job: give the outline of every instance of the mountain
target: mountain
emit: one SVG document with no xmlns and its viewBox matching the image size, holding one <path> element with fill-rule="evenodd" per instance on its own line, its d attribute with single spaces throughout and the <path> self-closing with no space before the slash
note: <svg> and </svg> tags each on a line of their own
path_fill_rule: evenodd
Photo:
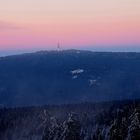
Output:
<svg viewBox="0 0 140 140">
<path fill-rule="evenodd" d="M 0 57 L 0 106 L 29 106 L 33 105 L 54 104 L 79 103 L 77 102 L 105 101 L 116 100 L 131 99 L 140 98 L 140 53 L 118 52 L 95 52 L 76 50 L 67 50 L 63 51 L 42 51 L 34 53 L 19 55 L 4 57 Z"/>
</svg>

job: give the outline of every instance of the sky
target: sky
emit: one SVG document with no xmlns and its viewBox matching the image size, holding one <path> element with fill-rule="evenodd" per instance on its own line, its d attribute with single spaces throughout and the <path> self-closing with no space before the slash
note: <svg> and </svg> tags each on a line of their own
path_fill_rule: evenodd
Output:
<svg viewBox="0 0 140 140">
<path fill-rule="evenodd" d="M 16 52 L 24 50 L 56 49 L 59 42 L 62 49 L 89 49 L 102 51 L 103 50 L 125 50 L 123 51 L 132 50 L 140 50 L 140 0 L 0 0 L 0 54 L 6 51 Z"/>
</svg>

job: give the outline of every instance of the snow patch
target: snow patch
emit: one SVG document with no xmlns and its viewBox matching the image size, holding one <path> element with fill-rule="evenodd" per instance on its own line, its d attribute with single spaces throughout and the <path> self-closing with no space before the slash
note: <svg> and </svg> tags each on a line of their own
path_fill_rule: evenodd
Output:
<svg viewBox="0 0 140 140">
<path fill-rule="evenodd" d="M 73 79 L 77 79 L 78 77 L 79 76 L 75 75 L 71 78 Z"/>
<path fill-rule="evenodd" d="M 96 84 L 97 80 L 95 79 L 90 79 L 89 81 L 89 85 L 92 86 Z"/>
<path fill-rule="evenodd" d="M 73 74 L 80 74 L 84 72 L 84 70 L 82 69 L 77 69 L 70 72 Z"/>
</svg>

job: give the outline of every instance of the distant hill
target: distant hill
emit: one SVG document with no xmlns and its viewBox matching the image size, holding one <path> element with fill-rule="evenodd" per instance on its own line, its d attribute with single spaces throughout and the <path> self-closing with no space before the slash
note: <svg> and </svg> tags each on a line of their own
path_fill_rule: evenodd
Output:
<svg viewBox="0 0 140 140">
<path fill-rule="evenodd" d="M 69 50 L 65 51 L 42 51 L 34 53 L 4 57 L 0 57 L 0 106 L 24 106 L 33 105 L 54 104 L 58 104 L 73 103 L 89 101 L 101 101 L 116 100 L 131 99 L 140 98 L 140 53 L 127 53 L 99 52 L 95 52 L 76 50 Z"/>
</svg>

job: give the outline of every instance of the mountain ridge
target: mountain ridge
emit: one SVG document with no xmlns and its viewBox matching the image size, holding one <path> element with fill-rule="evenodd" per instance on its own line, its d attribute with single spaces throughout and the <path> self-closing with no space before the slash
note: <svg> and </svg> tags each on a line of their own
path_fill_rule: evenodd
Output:
<svg viewBox="0 0 140 140">
<path fill-rule="evenodd" d="M 41 51 L 34 53 L 4 57 L 0 58 L 0 104 L 8 106 L 23 106 L 34 105 L 53 104 L 74 103 L 88 101 L 101 101 L 129 99 L 138 98 L 140 97 L 139 93 L 140 89 L 139 83 L 140 71 L 140 53 L 105 52 L 96 52 L 76 50 L 68 50 L 64 51 Z"/>
</svg>

